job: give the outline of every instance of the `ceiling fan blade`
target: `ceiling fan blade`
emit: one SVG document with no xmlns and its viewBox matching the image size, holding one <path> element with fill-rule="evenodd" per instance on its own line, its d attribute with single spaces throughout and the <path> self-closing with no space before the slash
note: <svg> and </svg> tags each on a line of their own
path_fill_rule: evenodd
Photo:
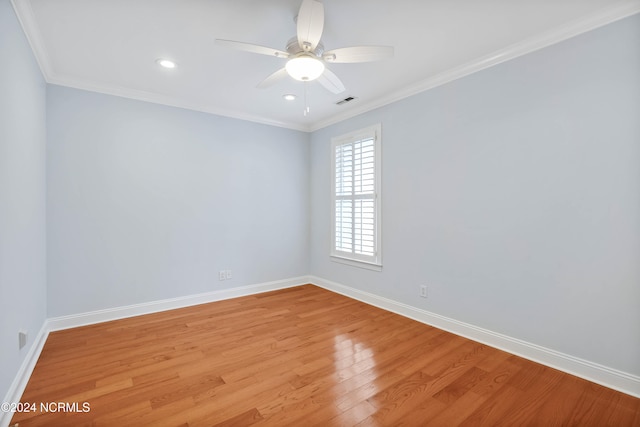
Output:
<svg viewBox="0 0 640 427">
<path fill-rule="evenodd" d="M 345 91 L 345 86 L 337 76 L 327 68 L 324 72 L 317 80 L 321 85 L 331 92 L 335 94 L 341 93 Z"/>
<path fill-rule="evenodd" d="M 245 51 L 282 58 L 287 58 L 291 55 L 287 52 L 276 49 L 253 44 L 235 41 L 219 39 L 216 39 L 215 42 L 218 45 L 232 48 Z"/>
<path fill-rule="evenodd" d="M 394 54 L 394 48 L 390 46 L 353 46 L 355 47 L 350 47 L 335 49 L 323 53 L 323 59 L 328 62 L 333 63 L 348 63 L 371 62 L 391 58 Z"/>
<path fill-rule="evenodd" d="M 288 75 L 286 68 L 282 68 L 269 76 L 264 80 L 257 85 L 257 88 L 262 89 L 267 88 L 271 86 L 280 80 Z"/>
<path fill-rule="evenodd" d="M 305 51 L 314 51 L 320 41 L 322 35 L 324 23 L 324 8 L 322 3 L 314 0 L 303 0 L 297 18 L 297 37 L 300 47 Z"/>
</svg>

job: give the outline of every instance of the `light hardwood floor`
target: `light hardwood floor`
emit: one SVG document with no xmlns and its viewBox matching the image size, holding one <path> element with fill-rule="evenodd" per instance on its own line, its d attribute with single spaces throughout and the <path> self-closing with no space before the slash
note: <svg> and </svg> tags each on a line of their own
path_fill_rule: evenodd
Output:
<svg viewBox="0 0 640 427">
<path fill-rule="evenodd" d="M 381 426 L 495 426 L 640 426 L 640 400 L 521 358 L 310 285 L 51 333 L 24 393 L 22 403 L 77 402 L 79 411 L 88 401 L 90 412 L 54 412 L 17 413 L 11 422 L 23 426 L 268 426 Z"/>
</svg>

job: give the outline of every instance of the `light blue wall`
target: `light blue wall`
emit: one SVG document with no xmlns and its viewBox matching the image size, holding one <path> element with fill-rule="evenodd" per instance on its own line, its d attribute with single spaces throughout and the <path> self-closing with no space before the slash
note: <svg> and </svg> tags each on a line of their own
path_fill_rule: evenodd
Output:
<svg viewBox="0 0 640 427">
<path fill-rule="evenodd" d="M 42 327 L 46 314 L 45 167 L 45 106 L 46 86 L 30 48 L 8 0 L 0 0 L 0 56 L 2 63 L 0 70 L 0 396 L 5 396 L 36 335 Z M 22 329 L 27 330 L 29 338 L 26 347 L 18 350 L 18 331 Z"/>
<path fill-rule="evenodd" d="M 48 316 L 52 317 L 140 303 L 299 276 L 308 274 L 309 181 L 308 134 L 185 110 L 56 86 L 48 86 L 48 139 L 47 173 L 48 193 L 47 223 L 48 239 Z M 233 280 L 219 281 L 218 270 L 233 270 Z"/>
<path fill-rule="evenodd" d="M 640 17 L 636 16 L 310 134 L 55 86 L 46 87 L 8 1 L 0 0 L 0 147 L 0 395 L 8 389 L 29 347 L 17 351 L 17 330 L 28 329 L 32 339 L 46 318 L 157 300 L 303 275 L 309 273 L 640 376 L 640 163 Z M 379 122 L 383 127 L 383 273 L 363 270 L 329 262 L 329 138 Z M 233 280 L 218 282 L 217 271 L 232 268 Z M 419 284 L 429 285 L 429 299 L 418 299 Z"/>
<path fill-rule="evenodd" d="M 313 133 L 311 140 L 311 274 L 639 376 L 640 373 L 640 16 L 635 16 Z M 383 272 L 367 271 L 329 261 L 330 224 L 330 138 L 378 122 L 382 123 Z M 419 299 L 418 286 L 424 284 L 429 287 L 429 299 Z"/>
</svg>

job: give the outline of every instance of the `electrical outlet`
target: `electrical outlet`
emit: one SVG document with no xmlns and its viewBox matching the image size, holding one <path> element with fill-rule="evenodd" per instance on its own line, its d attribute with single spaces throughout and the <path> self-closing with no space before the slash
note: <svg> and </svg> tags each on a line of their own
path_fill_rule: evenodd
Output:
<svg viewBox="0 0 640 427">
<path fill-rule="evenodd" d="M 420 296 L 424 298 L 428 298 L 428 290 L 426 285 L 421 285 L 420 288 Z"/>
<path fill-rule="evenodd" d="M 225 270 L 220 270 L 219 273 L 219 280 L 222 281 L 226 279 L 226 274 Z"/>
<path fill-rule="evenodd" d="M 232 279 L 232 270 L 226 270 L 226 278 L 227 280 Z"/>
<path fill-rule="evenodd" d="M 18 334 L 18 339 L 19 349 L 21 349 L 26 345 L 28 336 L 28 332 L 25 330 L 21 330 Z"/>
</svg>

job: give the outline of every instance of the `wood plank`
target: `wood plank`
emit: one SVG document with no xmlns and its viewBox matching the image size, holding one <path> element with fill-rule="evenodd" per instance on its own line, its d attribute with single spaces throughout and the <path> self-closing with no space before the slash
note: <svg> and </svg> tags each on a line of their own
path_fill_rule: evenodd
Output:
<svg viewBox="0 0 640 427">
<path fill-rule="evenodd" d="M 315 425 L 327 426 L 522 425 L 638 426 L 640 422 L 640 400 L 521 358 L 310 285 L 55 332 L 50 334 L 22 397 L 22 402 L 89 402 L 90 412 L 15 413 L 11 423 L 19 422 L 21 427 L 61 425 L 126 426 L 130 425 L 179 426 L 245 425 L 250 426 Z"/>
</svg>

